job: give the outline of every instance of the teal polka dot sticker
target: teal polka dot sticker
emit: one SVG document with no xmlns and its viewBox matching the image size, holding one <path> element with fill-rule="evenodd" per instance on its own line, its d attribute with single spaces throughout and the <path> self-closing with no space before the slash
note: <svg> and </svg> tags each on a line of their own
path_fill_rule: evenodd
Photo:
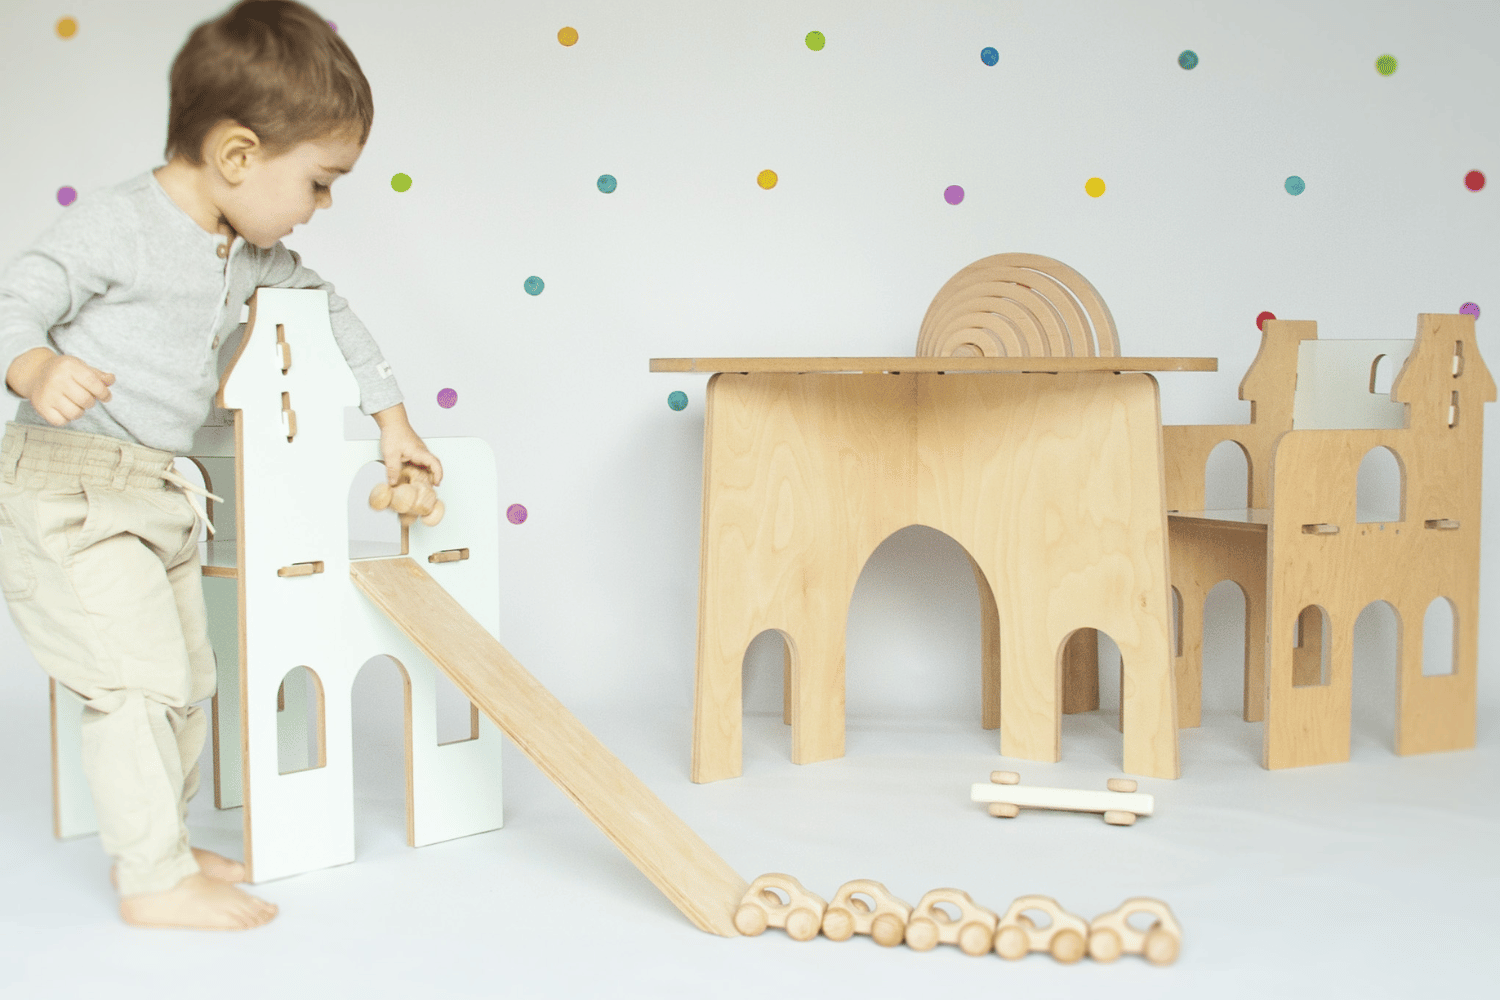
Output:
<svg viewBox="0 0 1500 1000">
<path fill-rule="evenodd" d="M 1306 183 L 1300 176 L 1292 175 L 1287 177 L 1284 183 L 1284 187 L 1287 193 L 1294 196 L 1298 196 L 1304 192 L 1306 188 Z"/>
<path fill-rule="evenodd" d="M 688 404 L 688 397 L 685 392 L 679 391 L 672 391 L 667 398 L 668 406 L 675 411 L 680 411 L 686 408 Z"/>
<path fill-rule="evenodd" d="M 603 193 L 608 194 L 613 193 L 617 187 L 617 179 L 612 175 L 608 174 L 604 174 L 599 176 L 596 183 L 598 190 Z"/>
<path fill-rule="evenodd" d="M 544 281 L 538 276 L 533 275 L 526 279 L 523 286 L 526 293 L 532 296 L 537 296 L 541 294 L 544 289 L 545 285 Z"/>
<path fill-rule="evenodd" d="M 1184 50 L 1179 55 L 1177 60 L 1180 67 L 1185 70 L 1192 70 L 1199 64 L 1199 56 L 1192 50 Z"/>
</svg>

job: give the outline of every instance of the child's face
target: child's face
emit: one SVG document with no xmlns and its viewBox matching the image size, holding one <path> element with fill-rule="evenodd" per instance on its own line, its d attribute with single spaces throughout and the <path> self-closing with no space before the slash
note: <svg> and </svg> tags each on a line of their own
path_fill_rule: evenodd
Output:
<svg viewBox="0 0 1500 1000">
<path fill-rule="evenodd" d="M 218 207 L 226 220 L 244 239 L 267 250 L 292 232 L 293 226 L 307 223 L 317 209 L 330 207 L 332 203 L 330 187 L 337 178 L 352 170 L 363 148 L 354 137 L 334 135 L 325 138 L 303 142 L 277 155 L 268 155 L 261 146 L 251 157 L 240 182 L 228 191 Z"/>
</svg>

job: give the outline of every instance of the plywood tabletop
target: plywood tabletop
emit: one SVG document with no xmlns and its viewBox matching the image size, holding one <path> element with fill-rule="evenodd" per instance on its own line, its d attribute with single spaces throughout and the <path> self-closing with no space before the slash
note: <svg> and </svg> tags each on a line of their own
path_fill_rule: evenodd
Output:
<svg viewBox="0 0 1500 1000">
<path fill-rule="evenodd" d="M 1034 372 L 1133 372 L 1218 371 L 1218 359 L 1201 357 L 1110 357 L 1086 356 L 961 357 L 772 357 L 750 358 L 655 358 L 650 360 L 650 371 L 665 373 L 705 373 L 728 372 L 753 373 L 920 373 L 957 372 L 996 373 Z"/>
</svg>

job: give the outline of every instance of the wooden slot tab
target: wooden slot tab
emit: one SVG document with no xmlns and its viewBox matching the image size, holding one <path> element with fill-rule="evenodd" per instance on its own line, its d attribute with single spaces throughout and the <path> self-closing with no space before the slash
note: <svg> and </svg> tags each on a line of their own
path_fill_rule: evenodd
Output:
<svg viewBox="0 0 1500 1000">
<path fill-rule="evenodd" d="M 310 561 L 296 563 L 281 567 L 277 571 L 278 577 L 300 577 L 324 573 L 324 561 Z"/>
<path fill-rule="evenodd" d="M 467 547 L 442 550 L 429 555 L 428 562 L 433 564 L 455 562 L 469 559 L 470 553 Z"/>
<path fill-rule="evenodd" d="M 1436 530 L 1456 530 L 1460 528 L 1460 523 L 1458 520 L 1443 518 L 1441 519 L 1429 519 L 1424 522 L 1425 528 Z"/>
<path fill-rule="evenodd" d="M 1337 524 L 1323 523 L 1310 523 L 1302 525 L 1302 533 L 1312 535 L 1331 535 L 1340 533 Z"/>
</svg>

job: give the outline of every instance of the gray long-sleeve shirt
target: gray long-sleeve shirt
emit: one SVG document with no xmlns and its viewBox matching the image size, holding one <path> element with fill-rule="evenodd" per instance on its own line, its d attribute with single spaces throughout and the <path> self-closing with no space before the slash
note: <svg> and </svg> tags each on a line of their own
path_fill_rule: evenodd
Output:
<svg viewBox="0 0 1500 1000">
<path fill-rule="evenodd" d="M 402 396 L 373 339 L 342 297 L 280 242 L 265 251 L 241 239 L 206 232 L 171 199 L 150 171 L 126 182 L 81 198 L 33 245 L 0 274 L 0 378 L 19 355 L 37 346 L 72 355 L 116 377 L 110 402 L 100 402 L 66 426 L 70 429 L 115 437 L 178 454 L 185 453 L 209 412 L 219 384 L 221 350 L 239 338 L 241 309 L 258 286 L 326 289 L 333 335 L 359 385 L 363 413 L 372 414 L 402 401 Z M 18 423 L 46 423 L 24 399 L 16 410 Z"/>
</svg>

